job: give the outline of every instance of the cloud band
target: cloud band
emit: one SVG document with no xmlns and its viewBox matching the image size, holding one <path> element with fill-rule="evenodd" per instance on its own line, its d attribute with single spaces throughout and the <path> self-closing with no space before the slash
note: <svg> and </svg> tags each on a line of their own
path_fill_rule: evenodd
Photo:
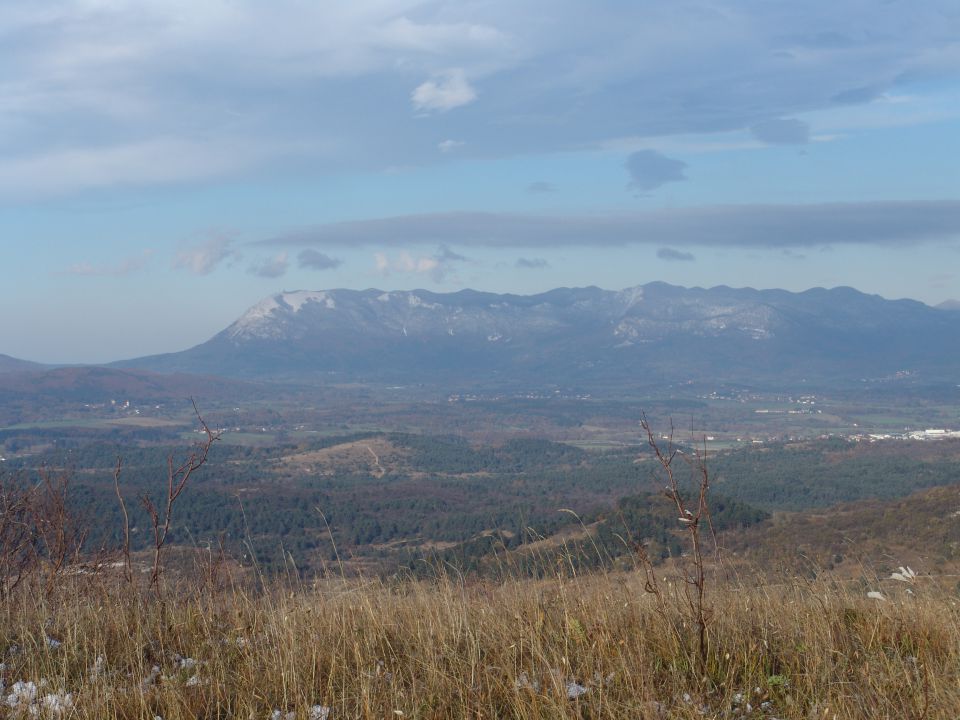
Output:
<svg viewBox="0 0 960 720">
<path fill-rule="evenodd" d="M 795 205 L 738 205 L 677 208 L 622 215 L 584 215 L 562 216 L 472 212 L 456 212 L 398 216 L 327 224 L 304 228 L 263 240 L 256 244 L 289 246 L 394 247 L 447 243 L 475 247 L 549 247 L 655 245 L 664 246 L 711 246 L 757 248 L 794 248 L 836 244 L 852 244 L 894 246 L 960 238 L 960 200 L 875 202 Z"/>
</svg>

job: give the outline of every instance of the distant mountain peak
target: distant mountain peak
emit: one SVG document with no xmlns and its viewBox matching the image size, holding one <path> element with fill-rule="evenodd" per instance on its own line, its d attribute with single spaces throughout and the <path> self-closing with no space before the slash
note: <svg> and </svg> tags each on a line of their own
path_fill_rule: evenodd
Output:
<svg viewBox="0 0 960 720">
<path fill-rule="evenodd" d="M 300 291 L 282 292 L 265 298 L 253 306 L 226 330 L 229 336 L 236 339 L 251 338 L 282 338 L 281 324 L 285 318 L 298 313 L 306 306 L 314 304 L 331 310 L 336 308 L 336 303 L 330 291 Z"/>
<path fill-rule="evenodd" d="M 943 310 L 956 311 L 960 311 L 960 300 L 949 299 L 934 306 L 938 309 Z"/>
<path fill-rule="evenodd" d="M 354 382 L 385 380 L 398 383 L 448 382 L 474 384 L 559 382 L 616 387 L 639 382 L 749 382 L 774 379 L 790 382 L 819 377 L 825 382 L 861 382 L 910 370 L 913 377 L 956 377 L 960 345 L 960 314 L 942 312 L 912 300 L 888 300 L 847 288 L 816 288 L 801 293 L 747 288 L 685 288 L 664 283 L 649 283 L 614 292 L 597 288 L 558 288 L 535 295 L 498 294 L 469 290 L 446 293 L 417 290 L 343 289 L 281 292 L 261 300 L 212 340 L 183 352 L 126 362 L 127 367 L 251 377 L 317 378 Z"/>
</svg>

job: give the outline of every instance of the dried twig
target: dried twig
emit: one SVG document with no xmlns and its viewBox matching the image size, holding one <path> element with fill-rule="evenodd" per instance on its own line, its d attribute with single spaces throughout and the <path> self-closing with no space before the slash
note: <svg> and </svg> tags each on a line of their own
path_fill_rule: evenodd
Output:
<svg viewBox="0 0 960 720">
<path fill-rule="evenodd" d="M 710 515 L 708 498 L 710 478 L 706 463 L 706 446 L 701 454 L 698 448 L 692 457 L 684 453 L 673 445 L 674 427 L 672 421 L 665 451 L 657 440 L 644 413 L 641 420 L 641 426 L 647 435 L 647 441 L 666 478 L 664 493 L 674 504 L 678 513 L 678 521 L 688 536 L 691 560 L 684 575 L 682 589 L 688 617 L 697 630 L 697 654 L 702 670 L 706 665 L 708 646 L 707 628 L 710 620 L 710 611 L 705 599 L 706 581 L 706 565 L 700 522 L 705 522 L 709 528 L 713 539 L 715 552 L 719 553 L 718 546 Z M 678 455 L 687 463 L 698 487 L 695 504 L 690 504 L 685 496 L 675 475 L 673 463 Z M 665 601 L 655 576 L 649 556 L 644 548 L 638 553 L 646 573 L 646 590 L 656 596 L 659 604 L 663 606 Z"/>
<path fill-rule="evenodd" d="M 191 399 L 196 416 L 206 436 L 206 440 L 180 464 L 176 466 L 172 455 L 167 457 L 167 492 L 162 516 L 152 499 L 146 494 L 141 498 L 141 502 L 151 518 L 154 542 L 153 561 L 150 578 L 150 585 L 159 593 L 159 579 L 161 571 L 161 555 L 169 534 L 174 504 L 186 488 L 191 476 L 206 463 L 210 449 L 220 437 L 220 433 L 211 430 L 201 416 L 195 401 Z"/>
<path fill-rule="evenodd" d="M 38 565 L 46 574 L 45 589 L 49 593 L 54 586 L 55 580 L 68 564 L 78 563 L 89 529 L 89 524 L 80 522 L 71 509 L 69 494 L 70 476 L 69 472 L 54 473 L 44 467 L 40 469 L 40 481 L 27 508 L 35 533 L 34 551 Z"/>
<path fill-rule="evenodd" d="M 33 488 L 22 488 L 18 483 L 0 477 L 0 597 L 8 597 L 35 566 L 36 558 L 34 547 L 37 535 L 29 511 L 37 492 Z"/>
<path fill-rule="evenodd" d="M 122 457 L 118 456 L 113 476 L 115 489 L 116 494 L 119 502 L 123 517 L 123 543 L 122 550 L 124 561 L 124 571 L 125 577 L 128 583 L 132 583 L 133 579 L 130 551 L 130 532 L 129 519 L 126 504 L 119 487 L 119 479 L 122 468 Z"/>
</svg>

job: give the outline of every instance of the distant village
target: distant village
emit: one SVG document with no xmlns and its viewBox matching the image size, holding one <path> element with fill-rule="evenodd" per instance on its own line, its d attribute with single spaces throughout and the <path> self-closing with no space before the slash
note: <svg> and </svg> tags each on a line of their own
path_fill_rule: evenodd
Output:
<svg viewBox="0 0 960 720">
<path fill-rule="evenodd" d="M 923 430 L 907 431 L 900 433 L 869 433 L 850 436 L 850 440 L 874 442 L 888 440 L 927 440 L 960 439 L 960 430 L 955 430 L 939 428 L 931 428 Z"/>
</svg>

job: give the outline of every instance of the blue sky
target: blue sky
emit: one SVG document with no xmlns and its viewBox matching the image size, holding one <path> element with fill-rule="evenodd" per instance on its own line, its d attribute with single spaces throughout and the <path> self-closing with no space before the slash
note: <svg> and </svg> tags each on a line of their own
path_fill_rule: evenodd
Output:
<svg viewBox="0 0 960 720">
<path fill-rule="evenodd" d="M 619 288 L 659 280 L 685 285 L 805 288 L 846 285 L 891 298 L 910 297 L 934 304 L 960 295 L 960 5 L 954 1 L 832 0 L 569 1 L 565 0 L 353 0 L 349 2 L 182 0 L 3 1 L 0 10 L 0 353 L 49 362 L 96 362 L 180 349 L 204 341 L 264 296 L 284 289 L 363 288 L 536 292 L 563 285 Z"/>
</svg>

